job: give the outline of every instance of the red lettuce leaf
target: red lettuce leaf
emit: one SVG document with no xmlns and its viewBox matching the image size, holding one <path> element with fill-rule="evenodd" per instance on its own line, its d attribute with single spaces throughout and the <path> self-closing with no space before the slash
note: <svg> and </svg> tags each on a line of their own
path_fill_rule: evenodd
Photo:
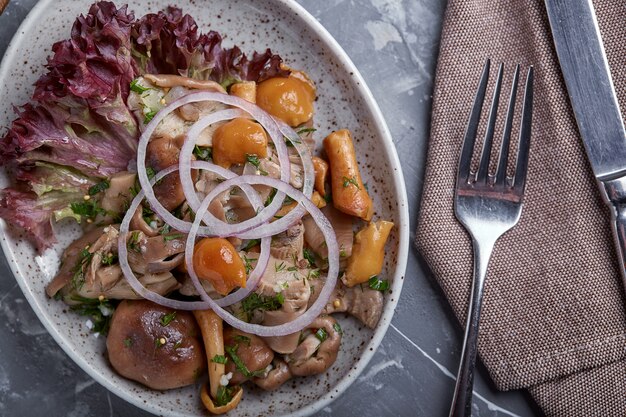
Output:
<svg viewBox="0 0 626 417">
<path fill-rule="evenodd" d="M 268 49 L 263 53 L 254 53 L 250 59 L 236 46 L 232 48 L 222 49 L 222 38 L 215 30 L 205 34 L 199 34 L 197 24 L 189 14 L 183 15 L 182 10 L 176 7 L 168 7 L 165 11 L 146 15 L 132 25 L 133 54 L 141 73 L 164 73 L 177 74 L 193 78 L 214 80 L 226 87 L 233 83 L 246 80 L 259 82 L 271 77 L 288 75 L 289 71 L 281 68 L 282 59 Z"/>
</svg>

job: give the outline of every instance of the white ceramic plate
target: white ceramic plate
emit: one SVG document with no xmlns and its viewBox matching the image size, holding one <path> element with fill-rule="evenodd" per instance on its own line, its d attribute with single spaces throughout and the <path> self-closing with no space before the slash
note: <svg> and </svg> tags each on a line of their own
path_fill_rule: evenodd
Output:
<svg viewBox="0 0 626 417">
<path fill-rule="evenodd" d="M 316 106 L 315 124 L 317 139 L 337 128 L 348 128 L 353 132 L 363 175 L 375 202 L 376 218 L 390 219 L 397 223 L 388 244 L 384 276 L 392 281 L 391 291 L 385 294 L 385 308 L 378 327 L 372 332 L 352 318 L 337 315 L 345 334 L 337 361 L 329 371 L 319 376 L 293 379 L 275 392 L 269 393 L 246 387 L 244 399 L 232 415 L 308 415 L 318 411 L 340 395 L 356 378 L 370 360 L 388 328 L 402 288 L 408 250 L 409 224 L 405 187 L 398 158 L 388 130 L 379 109 L 359 73 L 343 50 L 321 25 L 298 4 L 288 0 L 225 0 L 197 1 L 190 0 L 176 2 L 183 10 L 193 16 L 204 33 L 213 28 L 225 36 L 227 45 L 235 43 L 248 53 L 270 47 L 290 65 L 307 71 L 317 84 L 319 96 Z M 33 309 L 49 332 L 70 357 L 92 377 L 115 394 L 135 405 L 153 413 L 171 416 L 206 416 L 200 404 L 197 385 L 165 392 L 153 391 L 118 376 L 108 364 L 104 355 L 104 340 L 95 338 L 85 326 L 85 318 L 64 311 L 66 306 L 45 296 L 44 287 L 55 274 L 63 248 L 80 233 L 75 225 L 66 224 L 57 227 L 60 243 L 40 257 L 22 236 L 2 223 L 2 246 L 17 281 Z M 41 0 L 22 24 L 9 46 L 0 67 L 0 126 L 7 126 L 15 117 L 11 106 L 24 104 L 33 92 L 32 85 L 41 74 L 53 42 L 68 38 L 71 26 L 77 15 L 87 12 L 91 2 L 70 0 Z M 137 17 L 160 10 L 170 4 L 170 0 L 138 1 L 127 2 Z M 8 185 L 7 173 L 1 173 L 0 186 Z"/>
</svg>

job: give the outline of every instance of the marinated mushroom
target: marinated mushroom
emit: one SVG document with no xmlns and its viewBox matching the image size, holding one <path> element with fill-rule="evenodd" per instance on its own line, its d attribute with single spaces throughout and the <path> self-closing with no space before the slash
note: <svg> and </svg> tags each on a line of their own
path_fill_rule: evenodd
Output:
<svg viewBox="0 0 626 417">
<path fill-rule="evenodd" d="M 210 80 L 200 80 L 172 74 L 144 74 L 144 78 L 145 78 L 156 86 L 164 88 L 183 87 L 194 89 L 200 89 L 218 92 L 222 93 L 226 93 L 225 89 L 217 82 Z"/>
<path fill-rule="evenodd" d="M 329 167 L 327 162 L 321 158 L 314 156 L 312 158 L 315 176 L 315 181 L 314 183 L 315 189 L 322 197 L 326 196 L 325 186 L 328 176 Z"/>
<path fill-rule="evenodd" d="M 293 353 L 287 356 L 287 363 L 292 374 L 298 376 L 306 376 L 318 374 L 325 372 L 336 360 L 338 353 L 342 336 L 336 320 L 330 316 L 319 316 L 306 328 L 314 331 L 301 342 Z"/>
<path fill-rule="evenodd" d="M 235 287 L 246 287 L 246 269 L 243 261 L 233 246 L 228 240 L 221 238 L 204 238 L 197 243 L 194 249 L 193 260 L 193 265 L 196 273 L 200 279 L 210 282 L 217 292 L 223 295 L 229 294 Z"/>
<path fill-rule="evenodd" d="M 324 148 L 329 160 L 333 203 L 334 207 L 343 212 L 350 215 L 361 218 L 367 221 L 371 220 L 373 213 L 373 203 L 362 181 L 357 162 L 356 155 L 351 134 L 347 129 L 342 129 L 334 132 L 327 136 L 323 142 Z"/>
<path fill-rule="evenodd" d="M 255 81 L 243 81 L 242 82 L 236 83 L 231 86 L 229 92 L 230 94 L 238 97 L 253 103 L 256 103 L 256 90 L 257 86 Z"/>
<path fill-rule="evenodd" d="M 270 391 L 274 390 L 279 387 L 292 377 L 292 375 L 286 362 L 280 359 L 275 359 L 272 363 L 272 368 L 265 377 L 257 377 L 253 378 L 253 382 L 262 389 L 266 391 Z"/>
<path fill-rule="evenodd" d="M 346 271 L 342 279 L 343 283 L 349 287 L 351 287 L 365 282 L 374 275 L 378 275 L 382 270 L 385 252 L 384 248 L 390 232 L 394 225 L 392 222 L 380 220 L 375 222 L 371 222 L 357 233 L 354 239 L 354 245 L 352 254 L 348 259 Z"/>
<path fill-rule="evenodd" d="M 162 136 L 151 140 L 147 146 L 147 166 L 157 172 L 172 165 L 178 164 L 178 159 L 181 147 L 184 141 L 184 136 L 179 136 L 175 138 L 167 136 Z M 161 179 L 154 187 L 154 192 L 157 198 L 160 202 L 169 212 L 180 206 L 185 201 L 185 197 L 178 172 L 174 172 Z M 197 172 L 192 170 L 192 179 L 195 181 L 197 177 Z"/>
<path fill-rule="evenodd" d="M 261 373 L 271 364 L 274 357 L 274 353 L 260 337 L 232 328 L 228 328 L 224 333 L 224 339 L 225 349 L 228 355 L 229 360 L 226 364 L 226 369 L 227 373 L 232 372 L 232 377 L 229 384 L 237 385 Z"/>
<path fill-rule="evenodd" d="M 206 362 L 197 324 L 191 313 L 183 311 L 176 311 L 145 300 L 132 301 L 124 300 L 119 304 L 113 315 L 106 343 L 109 360 L 116 371 L 124 377 L 141 383 L 151 388 L 161 390 L 177 388 L 194 383 L 206 368 Z"/>
<path fill-rule="evenodd" d="M 375 328 L 380 318 L 383 308 L 383 295 L 381 291 L 372 289 L 367 286 L 347 288 L 344 284 L 339 283 L 334 290 L 323 312 L 327 314 L 342 312 L 346 312 L 358 319 L 369 328 Z"/>
<path fill-rule="evenodd" d="M 260 83 L 257 88 L 256 101 L 257 105 L 272 115 L 277 117 L 291 126 L 298 126 L 310 120 L 313 115 L 313 104 L 316 97 L 316 93 L 315 88 L 310 80 L 304 75 L 296 76 L 293 72 L 289 77 L 276 77 L 268 79 Z"/>
<path fill-rule="evenodd" d="M 264 129 L 260 124 L 246 118 L 236 118 L 219 127 L 214 133 L 212 141 L 213 148 L 212 153 L 213 159 L 216 164 L 228 169 L 233 164 L 243 164 L 250 160 L 254 160 L 255 164 L 259 165 L 258 158 L 265 158 L 267 154 L 268 139 Z"/>
</svg>

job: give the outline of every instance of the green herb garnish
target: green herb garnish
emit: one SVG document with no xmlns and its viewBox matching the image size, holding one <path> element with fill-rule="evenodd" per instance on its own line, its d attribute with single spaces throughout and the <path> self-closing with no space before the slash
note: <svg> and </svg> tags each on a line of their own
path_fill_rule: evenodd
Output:
<svg viewBox="0 0 626 417">
<path fill-rule="evenodd" d="M 356 188 L 360 190 L 360 188 L 356 179 L 354 178 L 356 177 L 350 177 L 350 178 L 343 176 L 342 179 L 344 188 L 349 186 L 351 184 L 355 186 Z"/>
<path fill-rule="evenodd" d="M 249 337 L 242 335 L 235 335 L 234 340 L 236 342 L 240 343 L 244 343 L 248 346 L 250 346 L 251 341 Z"/>
<path fill-rule="evenodd" d="M 224 386 L 220 385 L 217 389 L 217 394 L 215 400 L 215 405 L 219 407 L 224 406 L 231 402 L 234 394 L 236 390 L 236 387 L 232 387 Z"/>
<path fill-rule="evenodd" d="M 250 239 L 252 240 L 248 240 L 245 245 L 240 249 L 243 251 L 247 251 L 256 246 L 260 244 L 261 240 L 259 239 Z"/>
<path fill-rule="evenodd" d="M 226 346 L 225 349 L 228 354 L 233 362 L 237 370 L 243 375 L 248 378 L 260 376 L 264 374 L 264 370 L 250 371 L 246 365 L 243 361 L 237 354 L 237 350 L 239 346 L 237 343 L 233 346 Z"/>
<path fill-rule="evenodd" d="M 87 218 L 95 218 L 99 214 L 106 214 L 105 210 L 98 206 L 98 203 L 93 199 L 83 201 L 70 203 L 70 207 L 74 214 Z"/>
<path fill-rule="evenodd" d="M 128 242 L 128 247 L 132 250 L 140 254 L 141 250 L 141 249 L 139 245 L 140 237 L 140 232 L 138 231 L 133 231 Z"/>
<path fill-rule="evenodd" d="M 119 257 L 115 254 L 111 253 L 104 255 L 102 255 L 101 262 L 103 265 L 110 266 L 117 262 L 118 258 Z"/>
<path fill-rule="evenodd" d="M 176 315 L 176 311 L 171 312 L 171 313 L 163 315 L 160 320 L 161 325 L 166 326 L 167 326 L 175 319 Z"/>
<path fill-rule="evenodd" d="M 389 283 L 387 280 L 383 280 L 379 279 L 377 275 L 373 275 L 375 276 L 370 277 L 368 281 L 369 288 L 379 291 L 383 292 L 389 289 Z"/>
<path fill-rule="evenodd" d="M 130 82 L 130 90 L 139 94 L 141 94 L 151 89 L 152 88 L 145 87 L 139 84 L 139 79 L 137 78 Z"/>
<path fill-rule="evenodd" d="M 107 335 L 110 325 L 110 321 L 115 308 L 113 303 L 105 298 L 100 299 L 83 297 L 78 295 L 71 295 L 70 300 L 80 303 L 75 305 L 70 306 L 70 309 L 80 315 L 89 316 L 93 324 L 91 331 L 98 334 Z"/>
<path fill-rule="evenodd" d="M 102 181 L 92 186 L 88 189 L 88 195 L 93 196 L 109 188 L 111 186 L 110 185 L 109 181 L 105 180 Z"/>
<path fill-rule="evenodd" d="M 88 248 L 83 248 L 79 254 L 79 257 L 72 271 L 72 278 L 71 282 L 72 286 L 75 290 L 80 290 L 85 282 L 85 270 L 91 261 L 93 256 L 92 252 L 89 252 Z"/>
<path fill-rule="evenodd" d="M 163 240 L 166 242 L 184 237 L 184 235 L 180 233 L 175 233 L 173 234 L 163 235 Z"/>
<path fill-rule="evenodd" d="M 208 161 L 212 159 L 212 148 L 210 147 L 201 147 L 195 144 L 194 148 L 193 153 L 196 157 L 199 160 Z"/>
<path fill-rule="evenodd" d="M 148 124 L 154 117 L 157 114 L 158 110 L 151 110 L 144 114 L 144 124 Z"/>
<path fill-rule="evenodd" d="M 305 128 L 301 128 L 295 132 L 299 135 L 303 135 L 301 134 L 314 132 L 318 129 L 307 127 L 303 127 Z"/>
<path fill-rule="evenodd" d="M 337 333 L 342 334 L 343 334 L 343 332 L 341 326 L 337 322 L 333 324 L 333 328 Z"/>
<path fill-rule="evenodd" d="M 251 164 L 257 168 L 261 174 L 262 175 L 268 175 L 268 173 L 262 169 L 260 167 L 260 160 L 258 156 L 254 154 L 246 154 L 246 160 Z"/>
<path fill-rule="evenodd" d="M 211 360 L 211 362 L 222 364 L 226 364 L 227 360 L 226 356 L 222 355 L 218 355 L 216 354 Z"/>
<path fill-rule="evenodd" d="M 270 311 L 280 310 L 284 302 L 284 296 L 281 292 L 273 296 L 260 295 L 256 293 L 253 293 L 241 301 L 241 307 L 243 311 L 247 316 L 247 321 L 250 321 L 252 315 L 255 310 Z"/>
<path fill-rule="evenodd" d="M 303 257 L 307 260 L 310 267 L 316 267 L 315 255 L 314 254 L 310 249 L 306 248 L 304 248 L 303 251 Z"/>
<path fill-rule="evenodd" d="M 126 347 L 129 347 L 133 345 L 133 340 L 129 337 L 125 339 L 124 340 L 123 342 Z"/>
<path fill-rule="evenodd" d="M 328 334 L 324 328 L 319 328 L 315 334 L 315 336 L 320 342 L 324 342 L 328 337 Z"/>
</svg>

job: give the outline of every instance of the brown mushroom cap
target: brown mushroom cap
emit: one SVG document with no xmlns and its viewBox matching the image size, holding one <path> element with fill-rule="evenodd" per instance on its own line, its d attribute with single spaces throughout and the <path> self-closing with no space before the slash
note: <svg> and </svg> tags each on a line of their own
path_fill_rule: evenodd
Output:
<svg viewBox="0 0 626 417">
<path fill-rule="evenodd" d="M 206 361 L 198 327 L 192 314 L 185 311 L 176 311 L 175 317 L 165 326 L 161 321 L 164 316 L 172 314 L 174 310 L 161 306 L 146 300 L 124 300 L 119 305 L 113 315 L 107 339 L 107 350 L 109 359 L 114 369 L 123 376 L 141 383 L 151 388 L 161 390 L 177 388 L 194 383 L 206 368 Z"/>
<path fill-rule="evenodd" d="M 251 372 L 264 370 L 271 363 L 274 358 L 274 353 L 260 337 L 232 328 L 224 329 L 224 345 L 227 347 L 237 346 L 236 354 L 243 362 L 248 370 Z M 226 372 L 232 372 L 233 376 L 230 381 L 230 385 L 237 385 L 249 379 L 240 372 L 235 365 L 233 360 L 229 359 L 226 365 Z M 237 336 L 242 336 L 249 339 L 249 344 L 246 339 L 237 338 Z"/>
</svg>

